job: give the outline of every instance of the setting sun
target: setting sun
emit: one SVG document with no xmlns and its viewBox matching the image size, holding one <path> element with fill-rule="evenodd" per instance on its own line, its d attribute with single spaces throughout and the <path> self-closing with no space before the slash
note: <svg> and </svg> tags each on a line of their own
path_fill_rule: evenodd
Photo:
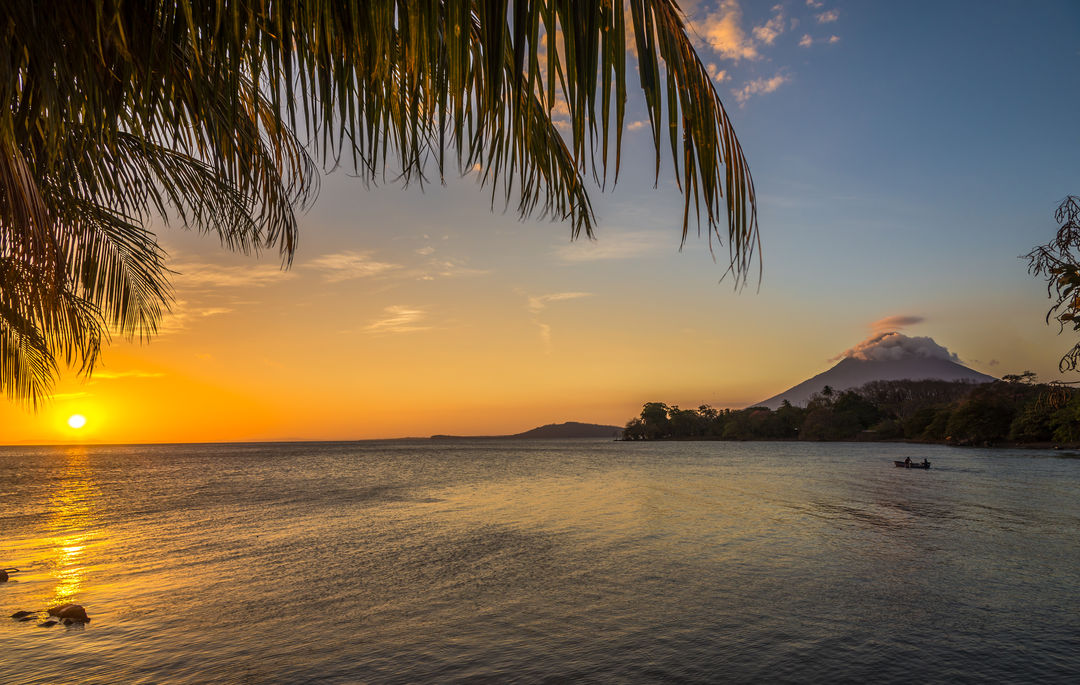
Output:
<svg viewBox="0 0 1080 685">
<path fill-rule="evenodd" d="M 84 427 L 86 423 L 86 417 L 80 414 L 74 414 L 68 418 L 67 422 L 70 427 L 74 429 L 80 429 Z"/>
</svg>

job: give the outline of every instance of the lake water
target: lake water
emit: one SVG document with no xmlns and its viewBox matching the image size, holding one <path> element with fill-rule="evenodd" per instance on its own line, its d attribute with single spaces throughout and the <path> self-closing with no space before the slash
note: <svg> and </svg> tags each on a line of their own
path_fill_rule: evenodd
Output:
<svg viewBox="0 0 1080 685">
<path fill-rule="evenodd" d="M 970 450 L 900 444 L 854 444 L 456 440 L 278 444 L 0 448 L 0 567 L 21 567 L 0 593 L 0 683 L 541 682 L 1080 682 L 1080 461 L 1049 451 Z M 69 601 L 84 605 L 93 621 L 86 625 L 42 627 L 5 616 Z M 893 468 L 905 456 L 934 463 L 930 471 Z"/>
</svg>

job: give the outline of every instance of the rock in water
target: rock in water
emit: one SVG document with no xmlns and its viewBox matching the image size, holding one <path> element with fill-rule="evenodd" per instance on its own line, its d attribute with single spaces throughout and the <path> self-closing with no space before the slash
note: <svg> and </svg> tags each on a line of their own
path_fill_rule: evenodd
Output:
<svg viewBox="0 0 1080 685">
<path fill-rule="evenodd" d="M 70 619 L 74 621 L 85 622 L 89 622 L 90 620 L 86 613 L 85 609 L 81 605 L 73 604 L 66 604 L 48 609 L 48 614 L 63 619 Z"/>
<path fill-rule="evenodd" d="M 48 620 L 37 624 L 37 627 L 51 627 L 57 624 L 59 621 L 52 620 Z"/>
<path fill-rule="evenodd" d="M 16 619 L 20 619 L 32 615 L 37 612 L 25 611 L 21 610 L 11 614 L 10 618 Z"/>
</svg>

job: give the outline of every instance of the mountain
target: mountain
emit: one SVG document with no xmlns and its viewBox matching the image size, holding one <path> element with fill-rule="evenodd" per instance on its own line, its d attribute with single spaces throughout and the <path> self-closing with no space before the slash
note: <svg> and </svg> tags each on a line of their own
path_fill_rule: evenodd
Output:
<svg viewBox="0 0 1080 685">
<path fill-rule="evenodd" d="M 954 361 L 938 357 L 907 356 L 899 359 L 864 359 L 849 357 L 843 359 L 830 369 L 753 406 L 764 406 L 776 410 L 786 398 L 792 405 L 805 405 L 813 393 L 820 393 L 826 384 L 836 392 L 859 387 L 874 380 L 917 380 L 934 379 L 980 383 L 993 382 L 995 378 L 968 368 Z"/>
<path fill-rule="evenodd" d="M 550 424 L 507 437 L 534 439 L 559 438 L 612 438 L 621 436 L 623 427 L 575 422 L 566 422 L 561 424 Z"/>
<path fill-rule="evenodd" d="M 581 438 L 609 438 L 613 439 L 621 436 L 623 428 L 618 426 L 573 422 L 567 422 L 560 424 L 550 424 L 532 429 L 518 434 L 497 436 L 469 436 L 435 435 L 431 436 L 432 439 L 466 438 L 496 438 L 519 439 L 558 439 Z"/>
</svg>

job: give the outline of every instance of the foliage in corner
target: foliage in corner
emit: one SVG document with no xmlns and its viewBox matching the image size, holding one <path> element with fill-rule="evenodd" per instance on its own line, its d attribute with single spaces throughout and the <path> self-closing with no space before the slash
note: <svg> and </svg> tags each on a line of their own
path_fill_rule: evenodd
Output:
<svg viewBox="0 0 1080 685">
<path fill-rule="evenodd" d="M 1080 197 L 1070 195 L 1060 204 L 1055 213 L 1055 220 L 1060 226 L 1053 240 L 1036 248 L 1024 256 L 1029 262 L 1029 271 L 1032 275 L 1046 277 L 1048 296 L 1055 302 L 1047 311 L 1046 320 L 1048 324 L 1052 318 L 1057 321 L 1062 332 L 1067 326 L 1080 332 Z M 1062 372 L 1076 370 L 1080 362 L 1080 341 L 1060 359 L 1059 368 Z"/>
</svg>

